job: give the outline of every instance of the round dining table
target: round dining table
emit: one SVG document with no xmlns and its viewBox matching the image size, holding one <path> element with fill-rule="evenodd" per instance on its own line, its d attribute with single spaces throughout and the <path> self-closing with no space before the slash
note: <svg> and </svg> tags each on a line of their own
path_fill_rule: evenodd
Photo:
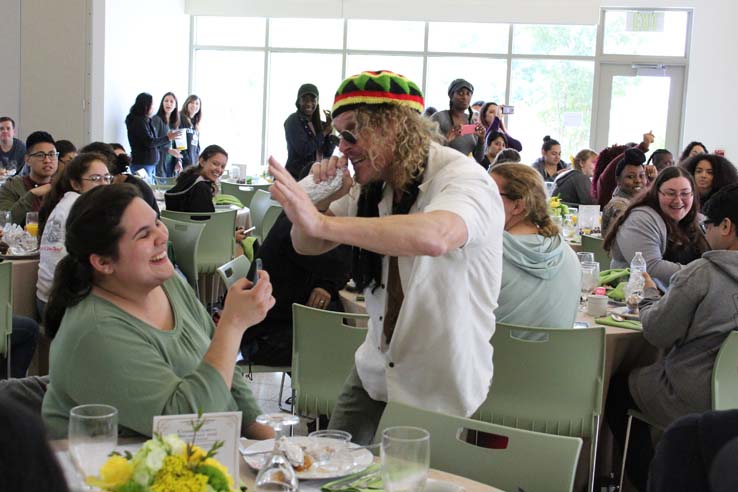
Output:
<svg viewBox="0 0 738 492">
<path fill-rule="evenodd" d="M 428 477 L 435 480 L 455 485 L 458 492 L 503 492 L 502 490 L 476 481 L 446 472 L 430 468 Z M 68 452 L 68 440 L 53 440 L 51 445 L 61 466 L 71 490 L 79 490 L 82 484 L 80 478 L 73 465 Z M 239 467 L 239 471 L 241 484 L 246 486 L 246 491 L 251 492 L 255 491 L 255 480 L 257 472 L 241 458 Z M 299 488 L 300 492 L 320 492 L 321 486 L 333 480 L 301 480 Z M 126 438 L 119 441 L 119 451 L 127 450 L 133 452 L 143 443 L 143 439 L 135 438 Z M 251 440 L 242 441 L 246 448 L 258 441 Z M 374 462 L 379 462 L 377 457 Z"/>
</svg>

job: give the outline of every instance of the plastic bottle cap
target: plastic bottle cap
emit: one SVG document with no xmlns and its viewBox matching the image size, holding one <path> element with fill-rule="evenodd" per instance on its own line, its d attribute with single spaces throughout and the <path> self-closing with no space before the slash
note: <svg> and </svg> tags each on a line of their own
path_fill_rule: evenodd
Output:
<svg viewBox="0 0 738 492">
<path fill-rule="evenodd" d="M 606 295 L 606 288 L 604 287 L 597 287 L 595 290 L 595 295 Z"/>
</svg>

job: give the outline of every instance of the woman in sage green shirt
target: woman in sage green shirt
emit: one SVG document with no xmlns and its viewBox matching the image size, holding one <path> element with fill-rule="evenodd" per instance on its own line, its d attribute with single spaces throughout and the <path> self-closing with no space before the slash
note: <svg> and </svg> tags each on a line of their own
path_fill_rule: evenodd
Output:
<svg viewBox="0 0 738 492">
<path fill-rule="evenodd" d="M 271 429 L 254 421 L 260 411 L 235 361 L 242 336 L 247 328 L 261 321 L 274 303 L 267 273 L 261 271 L 258 284 L 252 288 L 249 280 L 241 279 L 230 289 L 217 329 L 191 289 L 175 273 L 166 253 L 168 234 L 166 228 L 132 185 L 109 185 L 104 192 L 87 193 L 78 199 L 71 210 L 67 224 L 66 247 L 69 254 L 58 264 L 45 318 L 46 331 L 53 339 L 50 357 L 50 383 L 43 404 L 43 416 L 52 438 L 66 438 L 69 411 L 73 406 L 89 403 L 111 404 L 118 409 L 121 433 L 151 436 L 153 416 L 160 415 L 226 411 L 243 411 L 242 435 L 259 440 L 273 436 Z"/>
</svg>

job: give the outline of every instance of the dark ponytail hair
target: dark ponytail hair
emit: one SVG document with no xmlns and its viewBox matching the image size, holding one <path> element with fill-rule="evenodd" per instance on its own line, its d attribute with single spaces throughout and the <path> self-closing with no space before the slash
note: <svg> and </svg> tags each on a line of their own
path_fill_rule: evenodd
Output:
<svg viewBox="0 0 738 492">
<path fill-rule="evenodd" d="M 118 255 L 118 243 L 124 232 L 120 225 L 122 216 L 131 202 L 140 195 L 136 187 L 128 184 L 115 184 L 95 188 L 79 197 L 72 207 L 67 221 L 65 245 L 68 253 L 57 265 L 54 280 L 44 315 L 44 322 L 47 335 L 53 339 L 59 328 L 66 309 L 75 306 L 90 294 L 94 281 L 94 270 L 89 260 L 90 255 L 95 254 L 116 259 Z"/>
<path fill-rule="evenodd" d="M 546 135 L 543 139 L 543 144 L 541 150 L 545 152 L 546 152 L 550 151 L 553 146 L 558 145 L 560 146 L 560 143 L 556 140 L 552 138 L 548 135 Z"/>
<path fill-rule="evenodd" d="M 52 211 L 67 192 L 75 191 L 71 183 L 73 181 L 80 183 L 83 175 L 89 169 L 93 162 L 99 161 L 107 166 L 107 159 L 103 154 L 89 152 L 91 153 L 82 153 L 75 157 L 65 168 L 61 176 L 53 182 L 52 189 L 44 198 L 39 213 L 39 237 L 43 236 L 43 232 L 47 220 Z"/>
<path fill-rule="evenodd" d="M 122 148 L 119 144 L 109 144 L 97 141 L 89 144 L 82 148 L 80 152 L 96 152 L 103 155 L 106 159 L 110 173 L 115 176 L 124 173 L 127 169 L 131 161 L 129 156 L 125 153 L 116 155 L 114 151 L 115 145 L 117 145 Z"/>
</svg>

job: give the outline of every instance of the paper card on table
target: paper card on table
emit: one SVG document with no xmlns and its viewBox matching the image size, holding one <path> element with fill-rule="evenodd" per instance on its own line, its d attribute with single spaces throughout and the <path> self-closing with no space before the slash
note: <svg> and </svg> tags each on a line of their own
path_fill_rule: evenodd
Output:
<svg viewBox="0 0 738 492">
<path fill-rule="evenodd" d="M 208 451 L 216 441 L 223 441 L 224 445 L 217 451 L 215 458 L 222 464 L 227 467 L 231 475 L 238 484 L 239 477 L 239 440 L 241 429 L 242 412 L 220 412 L 216 413 L 203 413 L 204 424 L 198 432 L 194 443 L 206 451 Z M 185 414 L 181 415 L 155 416 L 153 420 L 153 432 L 163 435 L 176 434 L 184 441 L 188 443 L 192 441 L 194 423 L 197 419 L 197 414 Z"/>
</svg>

